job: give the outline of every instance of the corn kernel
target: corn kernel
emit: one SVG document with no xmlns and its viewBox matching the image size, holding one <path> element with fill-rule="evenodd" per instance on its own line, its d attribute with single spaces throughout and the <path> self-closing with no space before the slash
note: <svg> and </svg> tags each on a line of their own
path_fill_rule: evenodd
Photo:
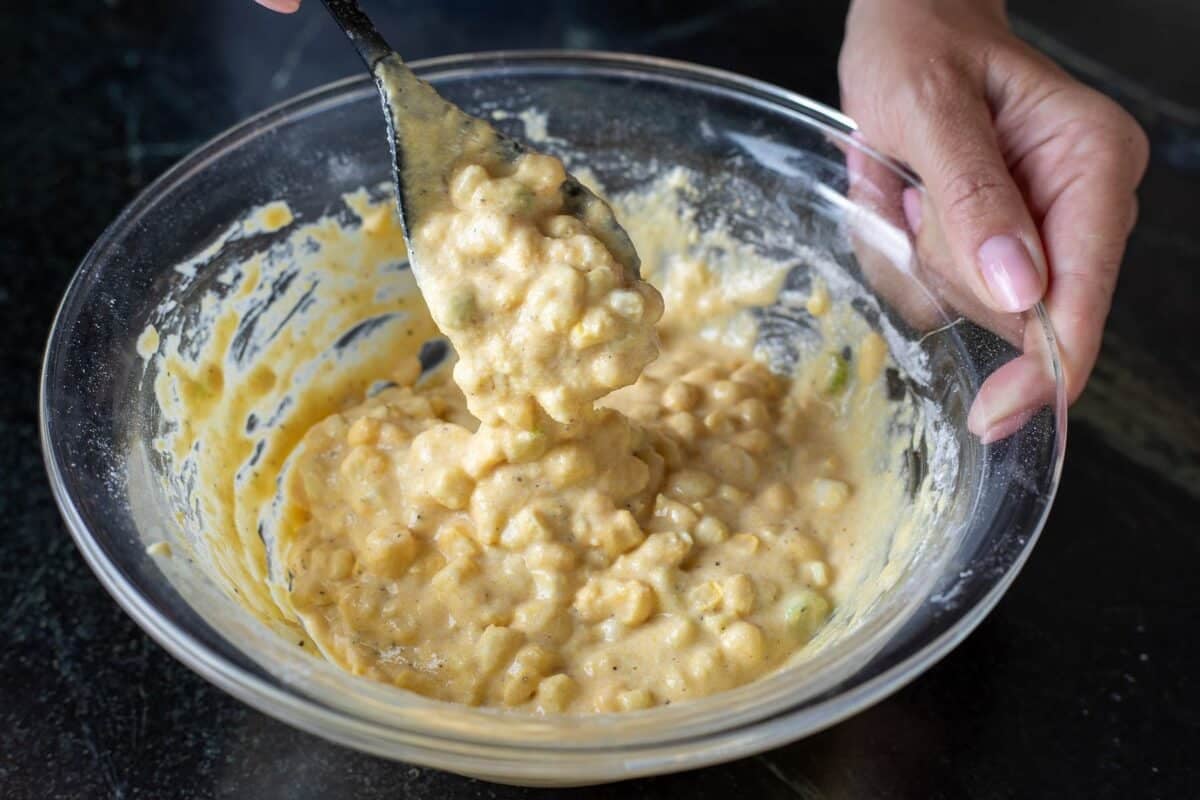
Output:
<svg viewBox="0 0 1200 800">
<path fill-rule="evenodd" d="M 597 299 L 609 293 L 617 284 L 617 276 L 614 266 L 601 266 L 586 272 L 587 287 L 588 298 Z"/>
<path fill-rule="evenodd" d="M 679 502 L 671 499 L 660 493 L 656 498 L 654 513 L 654 518 L 658 524 L 668 530 L 675 530 L 680 531 L 693 529 L 699 520 L 698 515 L 693 510 Z"/>
<path fill-rule="evenodd" d="M 485 672 L 491 672 L 510 660 L 521 645 L 525 637 L 519 632 L 507 627 L 492 625 L 486 628 L 481 635 L 476 645 L 476 653 L 481 669 Z"/>
<path fill-rule="evenodd" d="M 539 683 L 536 693 L 536 701 L 539 712 L 560 712 L 566 709 L 578 691 L 578 687 L 575 681 L 565 674 L 561 673 L 542 679 Z"/>
<path fill-rule="evenodd" d="M 631 321 L 637 321 L 641 319 L 645 309 L 645 303 L 641 295 L 636 291 L 625 289 L 610 291 L 607 300 L 607 305 L 619 316 Z"/>
<path fill-rule="evenodd" d="M 504 461 L 505 453 L 501 443 L 496 437 L 490 436 L 484 441 L 478 435 L 466 452 L 463 461 L 463 468 L 470 477 L 476 480 L 480 480 L 493 468 Z"/>
<path fill-rule="evenodd" d="M 737 505 L 745 504 L 749 500 L 749 495 L 744 491 L 730 484 L 724 484 L 717 490 L 717 497 L 726 502 Z"/>
<path fill-rule="evenodd" d="M 368 569 L 372 572 L 387 578 L 399 578 L 409 567 L 415 558 L 418 548 L 418 543 L 410 530 L 400 527 L 383 527 L 373 531 L 365 538 L 361 554 Z"/>
<path fill-rule="evenodd" d="M 347 434 L 347 443 L 353 446 L 373 444 L 377 439 L 381 428 L 379 420 L 363 416 L 350 425 Z"/>
<path fill-rule="evenodd" d="M 714 678 L 720 671 L 722 666 L 720 653 L 714 648 L 705 647 L 697 649 L 688 656 L 685 668 L 686 674 L 702 688 L 709 686 Z"/>
<path fill-rule="evenodd" d="M 525 553 L 524 560 L 530 570 L 540 570 L 564 573 L 570 570 L 574 567 L 576 560 L 574 552 L 564 544 L 553 542 L 535 542 L 528 547 Z"/>
<path fill-rule="evenodd" d="M 769 397 L 778 394 L 780 387 L 778 378 L 774 375 L 763 365 L 755 361 L 749 361 L 738 368 L 730 375 L 731 379 L 748 387 L 755 392 Z"/>
<path fill-rule="evenodd" d="M 816 317 L 822 316 L 829 311 L 831 305 L 829 293 L 823 285 L 818 283 L 814 285 L 806 304 L 806 308 L 810 314 Z"/>
<path fill-rule="evenodd" d="M 801 578 L 807 583 L 812 586 L 820 588 L 826 587 L 829 583 L 830 579 L 830 574 L 828 565 L 821 561 L 808 561 L 801 565 Z"/>
<path fill-rule="evenodd" d="M 616 616 L 624 625 L 632 627 L 640 624 L 650 617 L 656 607 L 656 598 L 653 590 L 643 582 L 630 580 L 623 582 L 618 590 L 617 611 Z"/>
<path fill-rule="evenodd" d="M 752 429 L 761 429 L 770 424 L 770 414 L 765 403 L 760 398 L 753 397 L 742 400 L 733 409 L 734 416 L 741 422 L 744 427 Z"/>
<path fill-rule="evenodd" d="M 720 380 L 709 387 L 709 394 L 713 402 L 720 406 L 726 406 L 734 404 L 744 396 L 744 385 L 728 380 Z"/>
<path fill-rule="evenodd" d="M 525 397 L 509 403 L 500 404 L 497 409 L 497 415 L 511 427 L 520 430 L 533 430 L 537 420 L 535 403 L 531 397 Z"/>
<path fill-rule="evenodd" d="M 509 670 L 502 691 L 502 700 L 506 706 L 513 707 L 519 705 L 527 701 L 532 697 L 538 686 L 538 676 L 530 674 L 523 670 L 514 671 Z"/>
<path fill-rule="evenodd" d="M 382 448 L 394 450 L 410 441 L 408 433 L 399 425 L 389 422 L 383 421 L 380 425 L 377 444 Z"/>
<path fill-rule="evenodd" d="M 818 509 L 822 511 L 834 511 L 842 507 L 850 497 L 851 491 L 849 486 L 843 481 L 824 478 L 814 479 L 811 485 L 811 494 L 812 500 Z"/>
<path fill-rule="evenodd" d="M 440 504 L 452 510 L 463 510 L 468 504 L 475 484 L 469 475 L 461 468 L 453 466 L 440 472 L 434 479 L 430 488 L 430 496 Z"/>
<path fill-rule="evenodd" d="M 608 342 L 615 338 L 619 332 L 616 320 L 610 312 L 600 307 L 594 307 L 584 314 L 583 318 L 570 329 L 570 342 L 572 347 L 579 350 Z"/>
<path fill-rule="evenodd" d="M 666 418 L 665 422 L 668 427 L 685 442 L 696 441 L 701 435 L 701 424 L 697 418 L 688 412 L 678 412 Z"/>
<path fill-rule="evenodd" d="M 528 644 L 520 649 L 514 659 L 514 664 L 519 666 L 534 674 L 543 675 L 549 674 L 554 667 L 559 663 L 559 656 L 553 651 L 540 645 Z"/>
<path fill-rule="evenodd" d="M 534 542 L 549 541 L 553 536 L 553 532 L 546 520 L 539 511 L 528 507 L 520 510 L 508 523 L 504 528 L 500 538 L 501 544 L 508 548 L 516 550 L 524 549 Z"/>
<path fill-rule="evenodd" d="M 721 605 L 723 598 L 723 591 L 720 585 L 715 581 L 709 580 L 693 588 L 688 594 L 688 600 L 689 606 L 695 613 L 700 614 L 714 610 Z"/>
<path fill-rule="evenodd" d="M 811 589 L 805 589 L 797 592 L 785 602 L 784 620 L 789 629 L 797 636 L 804 640 L 810 638 L 828 618 L 831 610 L 830 602 L 822 595 Z"/>
<path fill-rule="evenodd" d="M 757 463 L 751 455 L 741 448 L 729 443 L 719 443 L 711 452 L 709 461 L 718 478 L 725 482 L 741 486 L 751 486 L 758 480 L 760 471 Z"/>
<path fill-rule="evenodd" d="M 702 517 L 695 527 L 694 532 L 696 540 L 706 545 L 716 544 L 728 538 L 729 532 L 728 526 L 719 519 L 713 516 L 706 515 Z"/>
<path fill-rule="evenodd" d="M 620 710 L 624 711 L 637 710 L 649 708 L 654 705 L 654 696 L 648 689 L 642 688 L 630 690 L 619 693 L 617 697 L 617 703 Z"/>
<path fill-rule="evenodd" d="M 556 488 L 562 488 L 584 482 L 595 474 L 595 465 L 590 453 L 578 444 L 568 443 L 557 447 L 545 455 L 543 464 L 548 476 Z"/>
<path fill-rule="evenodd" d="M 858 379 L 865 384 L 874 381 L 878 376 L 887 357 L 888 351 L 886 343 L 878 333 L 870 332 L 864 338 L 859 346 L 858 357 L 856 362 Z"/>
<path fill-rule="evenodd" d="M 821 555 L 821 549 L 819 544 L 809 536 L 801 534 L 797 534 L 786 540 L 786 546 L 791 556 L 797 561 L 804 562 L 820 559 Z"/>
<path fill-rule="evenodd" d="M 621 509 L 612 513 L 606 523 L 601 523 L 586 540 L 588 544 L 600 548 L 608 557 L 613 558 L 634 548 L 645 540 L 645 533 L 638 524 L 632 513 L 626 509 Z"/>
<path fill-rule="evenodd" d="M 685 616 L 677 616 L 669 619 L 665 626 L 665 632 L 663 638 L 664 643 L 669 647 L 676 649 L 684 647 L 694 641 L 697 632 L 695 624 Z"/>
<path fill-rule="evenodd" d="M 728 577 L 722 582 L 723 602 L 723 608 L 736 616 L 745 616 L 753 610 L 755 599 L 755 593 L 753 581 L 746 574 L 737 574 Z"/>
<path fill-rule="evenodd" d="M 584 311 L 587 283 L 584 276 L 570 266 L 558 265 L 547 270 L 532 286 L 525 300 L 526 313 L 532 312 L 544 330 L 555 333 L 565 333 L 578 323 Z"/>
<path fill-rule="evenodd" d="M 690 371 L 682 376 L 682 380 L 698 386 L 707 386 L 726 377 L 726 371 L 716 364 L 707 364 Z"/>
<path fill-rule="evenodd" d="M 735 428 L 732 420 L 724 410 L 717 410 L 706 415 L 703 420 L 704 427 L 711 433 L 717 436 L 728 436 L 735 432 Z"/>
<path fill-rule="evenodd" d="M 691 411 L 699 401 L 700 392 L 694 385 L 678 380 L 671 383 L 664 391 L 661 399 L 662 405 L 670 411 L 681 412 Z"/>
<path fill-rule="evenodd" d="M 469 526 L 461 520 L 454 520 L 442 525 L 435 537 L 435 543 L 438 550 L 448 562 L 464 558 L 472 558 L 478 555 L 480 551 L 478 546 L 471 535 Z"/>
<path fill-rule="evenodd" d="M 569 616 L 562 613 L 561 605 L 558 600 L 551 601 L 535 599 L 520 604 L 514 611 L 510 626 L 532 637 L 549 638 L 557 640 L 569 635 L 571 621 Z"/>
<path fill-rule="evenodd" d="M 534 589 L 534 597 L 538 600 L 558 603 L 566 598 L 568 587 L 568 579 L 564 573 L 541 570 L 532 571 L 531 577 Z"/>
<path fill-rule="evenodd" d="M 740 533 L 729 539 L 729 547 L 737 555 L 748 556 L 752 555 L 759 549 L 760 541 L 759 537 L 750 533 Z"/>
<path fill-rule="evenodd" d="M 754 455 L 761 455 L 770 448 L 772 441 L 771 435 L 760 429 L 752 429 L 736 434 L 732 439 L 733 444 Z"/>
<path fill-rule="evenodd" d="M 632 557 L 637 560 L 641 569 L 648 569 L 657 566 L 674 567 L 683 562 L 693 547 L 693 538 L 687 532 L 672 531 L 656 533 L 648 536 Z"/>
<path fill-rule="evenodd" d="M 743 667 L 750 667 L 755 666 L 763 660 L 765 653 L 765 643 L 761 629 L 751 623 L 739 621 L 728 626 L 720 638 L 722 651 L 736 664 Z"/>
<path fill-rule="evenodd" d="M 386 475 L 388 467 L 387 459 L 383 454 L 371 447 L 364 445 L 352 447 L 340 466 L 341 473 L 350 481 L 356 484 L 371 483 L 376 483 Z"/>
<path fill-rule="evenodd" d="M 464 557 L 453 560 L 436 572 L 430 580 L 430 584 L 440 596 L 446 597 L 455 595 L 467 581 L 479 572 L 479 566 L 473 558 Z"/>
<path fill-rule="evenodd" d="M 559 215 L 551 218 L 542 225 L 542 233 L 549 238 L 564 239 L 575 235 L 587 233 L 583 224 L 578 218 L 567 215 Z"/>
<path fill-rule="evenodd" d="M 793 493 L 789 487 L 781 483 L 775 483 L 764 489 L 759 497 L 759 501 L 764 507 L 773 512 L 781 513 L 791 508 L 794 503 Z"/>
<path fill-rule="evenodd" d="M 673 473 L 667 481 L 666 493 L 679 500 L 686 502 L 690 502 L 702 499 L 710 495 L 717 487 L 717 480 L 704 471 L 695 469 L 685 469 Z"/>
</svg>

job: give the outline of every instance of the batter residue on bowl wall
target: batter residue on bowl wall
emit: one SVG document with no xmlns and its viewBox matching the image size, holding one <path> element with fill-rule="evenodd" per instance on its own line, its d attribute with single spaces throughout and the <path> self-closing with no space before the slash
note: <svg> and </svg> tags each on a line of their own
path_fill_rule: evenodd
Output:
<svg viewBox="0 0 1200 800">
<path fill-rule="evenodd" d="M 917 411 L 889 404 L 883 372 L 889 358 L 882 339 L 814 281 L 808 308 L 821 334 L 793 374 L 777 374 L 750 309 L 772 303 L 787 272 L 716 229 L 699 231 L 681 202 L 689 177 L 678 171 L 615 203 L 657 291 L 624 270 L 578 220 L 558 214 L 550 191 L 563 176 L 555 160 L 528 155 L 510 171 L 491 165 L 466 166 L 454 177 L 452 201 L 415 231 L 417 246 L 438 256 L 428 312 L 406 269 L 403 242 L 387 198 L 347 197 L 353 215 L 300 225 L 273 206 L 272 218 L 294 226 L 285 246 L 237 265 L 200 312 L 209 334 L 192 343 L 164 334 L 154 359 L 166 430 L 159 441 L 195 552 L 249 609 L 294 636 L 302 630 L 328 659 L 354 672 L 444 700 L 544 711 L 628 710 L 699 697 L 755 679 L 801 653 L 837 605 L 850 605 L 865 565 L 886 542 L 910 497 L 895 473 L 897 413 L 913 425 Z M 439 362 L 438 326 L 455 346 Z M 260 209 L 245 227 L 266 230 Z"/>
</svg>

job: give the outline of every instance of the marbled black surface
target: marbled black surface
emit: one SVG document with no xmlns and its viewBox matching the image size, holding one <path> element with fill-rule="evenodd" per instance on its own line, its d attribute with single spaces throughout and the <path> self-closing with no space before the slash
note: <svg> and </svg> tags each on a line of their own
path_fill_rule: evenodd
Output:
<svg viewBox="0 0 1200 800">
<path fill-rule="evenodd" d="M 1046 532 L 1021 577 L 985 623 L 948 658 L 894 697 L 824 733 L 758 757 L 690 773 L 579 791 L 579 797 L 809 798 L 1194 797 L 1200 795 L 1200 366 L 1197 354 L 1200 170 L 1200 8 L 1192 0 L 1035 2 L 1013 2 L 1021 34 L 1131 109 L 1153 134 L 1154 154 L 1096 378 L 1072 413 L 1066 471 Z M 352 54 L 314 4 L 293 18 L 277 18 L 242 0 L 60 0 L 52 3 L 6 3 L 0 13 L 0 168 L 0 663 L 0 796 L 7 798 L 91 797 L 482 798 L 557 796 L 479 782 L 357 754 L 278 723 L 215 689 L 168 656 L 124 615 L 86 568 L 60 520 L 45 480 L 36 430 L 37 376 L 45 337 L 61 292 L 88 246 L 140 187 L 201 141 L 268 104 L 358 69 Z M 842 4 L 759 0 L 482 3 L 373 0 L 370 6 L 393 41 L 410 58 L 460 51 L 520 47 L 592 47 L 656 53 L 734 69 L 833 102 Z"/>
</svg>

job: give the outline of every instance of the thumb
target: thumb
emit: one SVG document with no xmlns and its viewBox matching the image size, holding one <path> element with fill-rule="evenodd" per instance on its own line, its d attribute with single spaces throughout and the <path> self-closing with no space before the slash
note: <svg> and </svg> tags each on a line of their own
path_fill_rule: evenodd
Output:
<svg viewBox="0 0 1200 800">
<path fill-rule="evenodd" d="M 983 99 L 962 86 L 938 91 L 925 108 L 914 111 L 903 133 L 904 156 L 926 185 L 942 233 L 954 259 L 981 302 L 1000 312 L 1022 312 L 1040 300 L 1047 286 L 1046 262 L 1036 225 L 1000 151 L 989 108 Z"/>
</svg>

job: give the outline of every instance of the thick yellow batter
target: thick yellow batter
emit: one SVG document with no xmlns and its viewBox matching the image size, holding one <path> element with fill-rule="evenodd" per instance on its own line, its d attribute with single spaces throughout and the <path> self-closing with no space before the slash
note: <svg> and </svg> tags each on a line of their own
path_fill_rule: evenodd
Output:
<svg viewBox="0 0 1200 800">
<path fill-rule="evenodd" d="M 547 711 L 616 711 L 682 701 L 745 683 L 787 663 L 813 637 L 856 580 L 855 573 L 904 491 L 880 476 L 880 441 L 885 438 L 884 343 L 863 325 L 826 326 L 825 345 L 789 377 L 772 373 L 754 351 L 755 327 L 741 309 L 774 299 L 785 271 L 721 241 L 711 247 L 669 200 L 681 184 L 677 175 L 622 203 L 635 240 L 666 303 L 580 221 L 559 213 L 549 188 L 564 175 L 557 161 L 532 154 L 519 163 L 463 164 L 455 172 L 447 202 L 430 207 L 413 231 L 428 310 L 392 265 L 406 256 L 389 204 L 350 198 L 362 225 L 323 219 L 296 229 L 295 240 L 319 242 L 317 253 L 294 256 L 304 267 L 259 326 L 282 331 L 241 367 L 231 356 L 265 282 L 277 264 L 255 257 L 231 274 L 229 291 L 207 306 L 212 331 L 198 351 L 149 331 L 139 347 L 157 366 L 159 403 L 174 426 L 159 444 L 188 500 L 184 526 L 203 530 L 198 554 L 249 609 L 350 671 L 455 702 Z M 387 345 L 366 350 L 355 363 L 332 361 L 322 351 L 367 318 L 398 320 L 380 329 Z M 431 314 L 460 356 L 423 376 L 415 353 L 433 332 Z M 846 319 L 817 283 L 809 309 L 823 323 Z M 310 275 L 322 304 L 292 319 L 291 307 L 302 308 Z M 250 219 L 264 221 L 292 222 L 269 207 Z M 371 383 L 383 377 L 393 385 L 371 395 Z M 705 251 L 734 262 L 711 267 Z"/>
<path fill-rule="evenodd" d="M 701 696 L 754 679 L 803 645 L 828 616 L 830 567 L 819 539 L 833 534 L 842 508 L 854 495 L 827 436 L 828 411 L 797 385 L 780 379 L 740 349 L 700 340 L 683 326 L 664 329 L 664 355 L 642 374 L 656 354 L 661 295 L 614 257 L 582 221 L 562 213 L 563 166 L 551 157 L 529 154 L 514 162 L 463 157 L 449 184 L 449 204 L 424 210 L 411 225 L 419 278 L 433 317 L 459 354 L 451 384 L 444 375 L 418 383 L 419 364 L 408 355 L 392 389 L 311 429 L 293 456 L 286 477 L 279 547 L 287 569 L 292 604 L 309 634 L 332 660 L 358 673 L 451 701 L 552 711 L 636 709 Z M 676 282 L 704 286 L 703 264 L 680 266 Z M 840 391 L 846 376 L 832 375 L 824 387 Z"/>
</svg>

